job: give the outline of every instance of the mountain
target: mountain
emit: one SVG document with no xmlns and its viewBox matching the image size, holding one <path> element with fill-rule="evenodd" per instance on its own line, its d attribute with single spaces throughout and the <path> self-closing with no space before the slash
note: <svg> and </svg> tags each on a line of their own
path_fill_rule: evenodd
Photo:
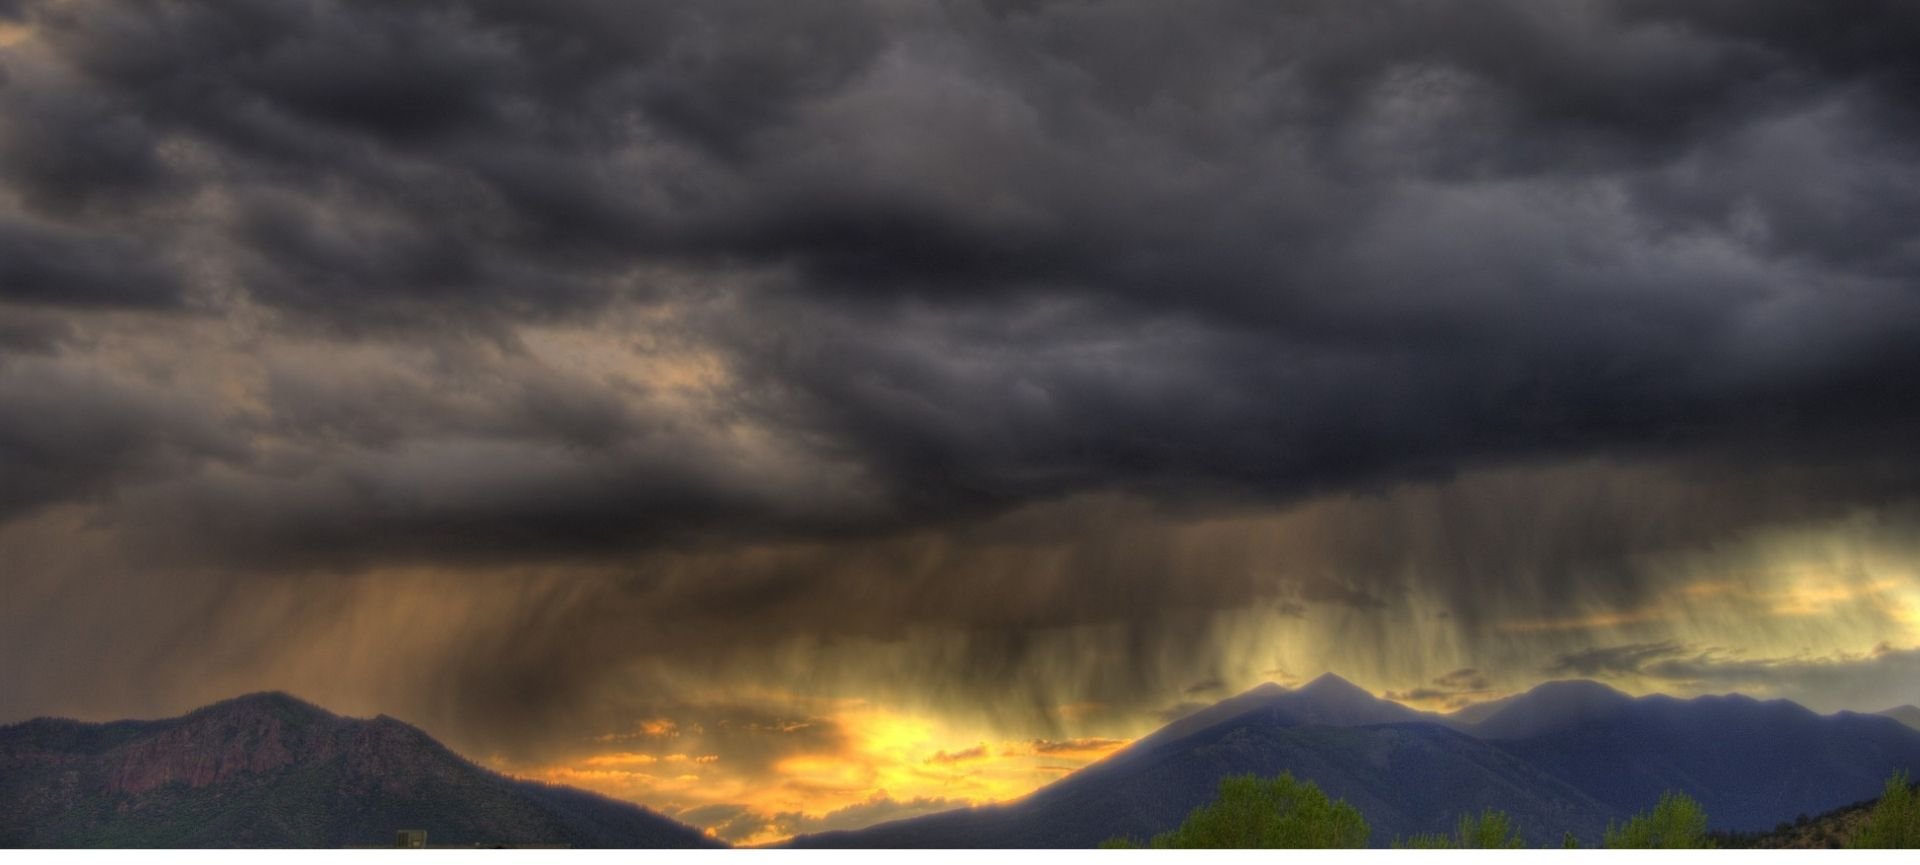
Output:
<svg viewBox="0 0 1920 865">
<path fill-rule="evenodd" d="M 1904 705 L 1875 713 L 1879 715 L 1892 718 L 1910 727 L 1920 730 L 1920 708 L 1912 705 Z"/>
<path fill-rule="evenodd" d="M 1587 680 L 1569 680 L 1544 683 L 1523 694 L 1480 705 L 1479 721 L 1462 725 L 1463 729 L 1480 738 L 1511 739 L 1533 735 L 1581 721 L 1598 721 L 1614 717 L 1632 705 L 1635 699 L 1622 692 L 1600 683 Z"/>
<path fill-rule="evenodd" d="M 1346 727 L 1371 724 L 1443 721 L 1442 716 L 1417 711 L 1396 703 L 1379 699 L 1337 675 L 1327 673 L 1294 691 L 1273 683 L 1266 683 L 1179 719 L 1139 740 L 1120 754 L 1148 752 L 1161 743 L 1175 740 L 1226 721 L 1260 712 L 1272 722 L 1290 725 L 1315 724 Z"/>
<path fill-rule="evenodd" d="M 284 694 L 269 692 L 228 700 L 174 719 L 93 724 L 61 719 L 40 719 L 0 728 L 0 847 L 331 847 L 392 844 L 397 829 L 427 829 L 429 843 L 438 845 L 557 844 L 581 847 L 720 847 L 703 833 L 639 807 L 578 790 L 512 779 L 481 768 L 455 754 L 417 728 L 385 716 L 369 720 L 341 717 Z"/>
<path fill-rule="evenodd" d="M 1888 717 L 1847 713 L 1823 717 L 1793 703 L 1732 696 L 1682 700 L 1661 696 L 1635 698 L 1597 682 L 1551 682 L 1466 715 L 1432 716 L 1378 698 L 1330 675 L 1295 691 L 1265 685 L 1174 722 L 1123 750 L 1012 803 L 932 814 L 851 831 L 795 837 L 788 847 L 1089 847 L 1118 834 L 1142 839 L 1174 827 L 1194 808 L 1212 799 L 1219 778 L 1233 774 L 1290 772 L 1355 805 L 1371 824 L 1375 847 L 1418 832 L 1448 832 L 1459 814 L 1491 807 L 1508 812 L 1526 840 L 1555 845 L 1566 830 L 1594 844 L 1607 824 L 1650 808 L 1668 788 L 1699 798 L 1717 830 L 1751 832 L 1874 796 L 1893 770 L 1920 770 L 1920 734 Z"/>
<path fill-rule="evenodd" d="M 1276 701 L 1278 711 L 1297 724 L 1313 724 L 1335 726 L 1357 726 L 1394 723 L 1435 722 L 1442 720 L 1441 716 L 1411 709 L 1398 703 L 1380 699 L 1337 675 L 1327 673 Z"/>
<path fill-rule="evenodd" d="M 1296 691 L 1260 688 L 1178 722 L 1015 803 L 939 813 L 851 831 L 798 837 L 787 844 L 794 847 L 1091 847 L 1116 834 L 1144 838 L 1176 826 L 1194 808 L 1211 799 L 1222 776 L 1250 772 L 1268 777 L 1287 770 L 1358 806 L 1371 825 L 1375 847 L 1412 833 L 1448 831 L 1459 813 L 1491 807 L 1509 811 L 1521 829 L 1534 837 L 1558 839 L 1566 828 L 1596 838 L 1607 821 L 1622 814 L 1496 747 L 1431 721 L 1434 717 L 1377 698 L 1339 678 L 1328 675 Z"/>
<path fill-rule="evenodd" d="M 1764 830 L 1802 813 L 1817 813 L 1876 795 L 1887 776 L 1897 769 L 1920 769 L 1920 733 L 1888 717 L 1844 712 L 1825 717 L 1785 700 L 1762 701 L 1739 695 L 1698 697 L 1687 701 L 1661 695 L 1634 698 L 1590 682 L 1542 684 L 1469 729 L 1473 735 L 1497 745 L 1617 810 L 1638 811 L 1653 803 L 1665 789 L 1679 790 L 1699 800 L 1717 829 L 1745 832 Z"/>
<path fill-rule="evenodd" d="M 1714 834 L 1720 847 L 1729 849 L 1746 848 L 1796 849 L 1845 848 L 1866 826 L 1880 798 L 1874 798 L 1853 803 L 1816 816 L 1798 815 L 1792 822 L 1782 821 L 1772 831 L 1744 833 L 1718 832 Z M 1920 795 L 1920 783 L 1910 789 Z"/>
<path fill-rule="evenodd" d="M 1470 704 L 1444 716 L 1444 723 L 1457 729 L 1467 729 L 1481 722 L 1511 703 L 1513 696 L 1484 702 Z"/>
</svg>

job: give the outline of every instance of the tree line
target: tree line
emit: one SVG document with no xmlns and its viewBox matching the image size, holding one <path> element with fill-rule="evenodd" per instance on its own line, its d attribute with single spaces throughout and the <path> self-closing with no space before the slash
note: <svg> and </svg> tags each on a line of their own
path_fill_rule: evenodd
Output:
<svg viewBox="0 0 1920 865">
<path fill-rule="evenodd" d="M 1367 846 L 1372 831 L 1359 810 L 1342 799 L 1331 799 L 1314 784 L 1287 773 L 1266 780 L 1250 774 L 1222 778 L 1213 801 L 1194 810 L 1179 827 L 1142 842 L 1118 836 L 1099 845 L 1104 849 L 1359 848 Z M 1717 846 L 1704 809 L 1697 801 L 1681 792 L 1666 791 L 1654 806 L 1617 825 L 1609 823 L 1600 845 L 1612 849 L 1699 849 Z M 1920 848 L 1920 795 L 1910 785 L 1905 771 L 1888 778 L 1884 793 L 1848 846 L 1859 848 Z M 1397 849 L 1493 849 L 1530 847 L 1507 814 L 1494 808 L 1459 816 L 1453 833 L 1416 834 L 1393 842 Z M 1559 846 L 1571 848 L 1581 846 L 1570 831 L 1562 836 Z"/>
</svg>

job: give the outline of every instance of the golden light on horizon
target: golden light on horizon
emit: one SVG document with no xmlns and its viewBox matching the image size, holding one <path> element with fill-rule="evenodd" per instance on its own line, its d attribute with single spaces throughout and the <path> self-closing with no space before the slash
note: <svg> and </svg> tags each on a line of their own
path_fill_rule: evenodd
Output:
<svg viewBox="0 0 1920 865">
<path fill-rule="evenodd" d="M 849 700 L 862 706 L 826 718 L 848 734 L 844 749 L 802 752 L 774 761 L 763 773 L 738 770 L 720 755 L 659 754 L 628 750 L 594 753 L 557 765 L 534 768 L 500 766 L 512 774 L 585 788 L 679 815 L 714 806 L 743 806 L 764 817 L 798 821 L 824 819 L 844 809 L 881 804 L 927 802 L 946 808 L 1002 802 L 1019 798 L 1069 772 L 1096 761 L 1129 744 L 1127 739 L 1092 737 L 1064 740 L 968 741 L 939 720 L 871 707 L 862 700 Z M 793 833 L 771 828 L 730 839 L 745 846 L 778 842 Z M 680 726 L 667 718 L 646 721 L 646 730 L 667 731 Z M 598 737 L 603 741 L 632 740 L 627 734 Z"/>
</svg>

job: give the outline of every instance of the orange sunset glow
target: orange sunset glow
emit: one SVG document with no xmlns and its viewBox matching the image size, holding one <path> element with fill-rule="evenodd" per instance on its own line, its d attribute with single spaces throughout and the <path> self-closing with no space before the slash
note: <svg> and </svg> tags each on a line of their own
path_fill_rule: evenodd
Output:
<svg viewBox="0 0 1920 865">
<path fill-rule="evenodd" d="M 1100 738 L 966 743 L 934 721 L 849 705 L 826 717 L 849 737 L 843 751 L 797 753 L 775 762 L 762 773 L 737 770 L 716 755 L 630 751 L 599 753 L 561 765 L 516 770 L 522 775 L 650 804 L 674 814 L 701 815 L 718 806 L 740 806 L 773 820 L 749 834 L 734 834 L 726 840 L 747 846 L 778 841 L 800 831 L 858 827 L 862 819 L 907 817 L 952 808 L 1014 799 L 1125 746 L 1127 740 Z M 674 747 L 683 736 L 671 721 L 652 721 L 643 728 L 640 741 L 664 750 Z M 761 731 L 767 736 L 782 735 L 778 728 Z"/>
</svg>

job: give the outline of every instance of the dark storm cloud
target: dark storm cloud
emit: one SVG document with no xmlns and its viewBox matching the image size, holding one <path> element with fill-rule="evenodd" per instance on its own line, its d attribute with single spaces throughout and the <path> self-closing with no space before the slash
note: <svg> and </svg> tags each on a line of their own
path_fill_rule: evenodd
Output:
<svg viewBox="0 0 1920 865">
<path fill-rule="evenodd" d="M 1211 614 L 1266 603 L 1291 627 L 1348 620 L 1352 640 L 1391 638 L 1372 617 L 1415 596 L 1438 598 L 1454 627 L 1479 636 L 1514 614 L 1554 623 L 1592 608 L 1641 608 L 1666 588 L 1649 558 L 1913 497 L 1920 421 L 1920 165 L 1912 4 L 1531 2 L 714 3 L 33 0 L 0 4 L 27 34 L 0 55 L 0 470 L 0 519 L 83 502 L 135 561 L 237 583 L 295 571 L 354 574 L 385 566 L 566 565 L 593 570 L 580 589 L 526 603 L 449 657 L 443 703 L 516 731 L 544 724 L 640 658 L 717 665 L 724 649 L 817 634 L 899 641 L 927 626 L 966 635 L 888 676 L 964 695 L 995 687 L 1039 702 L 1082 671 L 1048 659 L 1078 652 L 1114 668 L 1089 689 L 1148 702 L 1209 676 Z M 1154 524 L 1306 501 L 1279 561 L 1258 560 L 1255 544 L 1193 550 Z M 1563 657 L 1566 672 L 1630 669 L 1632 654 Z M 1096 652 L 1048 629 L 1123 624 Z M 544 342 L 538 328 L 585 331 L 586 349 Z"/>
<path fill-rule="evenodd" d="M 1388 691 L 1383 695 L 1390 700 L 1414 703 L 1437 703 L 1447 710 L 1457 709 L 1476 701 L 1484 700 L 1496 693 L 1485 676 L 1478 669 L 1462 668 L 1434 678 L 1428 687 L 1421 687 L 1400 691 Z"/>
<path fill-rule="evenodd" d="M 1617 675 L 1638 673 L 1651 664 L 1672 659 L 1688 653 L 1689 648 L 1673 641 L 1653 643 L 1595 647 L 1561 655 L 1543 671 L 1560 677 L 1569 675 L 1584 677 Z"/>
<path fill-rule="evenodd" d="M 723 4 L 553 4 L 534 11 L 516 3 L 408 5 L 322 0 L 265 0 L 242 4 L 42 4 L 33 18 L 39 36 L 8 104 L 34 123 L 12 123 L 1 169 L 28 206 L 46 214 L 69 214 L 104 197 L 161 212 L 193 195 L 214 192 L 233 201 L 219 220 L 221 254 L 257 300 L 352 328 L 403 321 L 532 316 L 593 306 L 610 292 L 601 282 L 649 258 L 734 253 L 699 235 L 708 196 L 740 192 L 733 163 L 760 128 L 780 122 L 794 101 L 838 83 L 859 67 L 875 42 L 871 27 L 849 3 L 776 9 Z M 131 234 L 163 234 L 173 229 L 158 218 L 124 227 Z"/>
<path fill-rule="evenodd" d="M 0 354 L 38 354 L 51 352 L 73 335 L 73 327 L 55 315 L 44 312 L 32 313 L 23 310 L 0 321 Z"/>
<path fill-rule="evenodd" d="M 151 254 L 110 233 L 77 233 L 0 220 L 0 303 L 40 305 L 159 307 L 177 302 L 182 291 L 181 279 Z"/>
<path fill-rule="evenodd" d="M 245 451 L 236 432 L 213 423 L 203 407 L 159 398 L 136 385 L 63 369 L 43 358 L 26 358 L 0 366 L 0 418 L 0 471 L 8 480 L 0 489 L 0 521 L 22 515 L 44 504 L 81 497 L 109 497 L 125 484 L 190 473 L 202 461 L 238 459 Z"/>
<path fill-rule="evenodd" d="M 176 295 L 179 280 L 124 251 L 166 245 L 189 202 L 214 193 L 226 204 L 192 221 L 193 243 L 258 304 L 348 327 L 440 328 L 588 313 L 613 299 L 700 290 L 632 274 L 645 265 L 693 268 L 696 284 L 772 267 L 743 310 L 712 331 L 741 365 L 748 408 L 773 425 L 807 428 L 879 473 L 896 514 L 961 512 L 1103 486 L 1246 489 L 1285 497 L 1335 484 L 1441 475 L 1469 461 L 1730 440 L 1797 445 L 1872 427 L 1889 436 L 1913 430 L 1915 350 L 1914 254 L 1905 231 L 1920 207 L 1905 129 L 1913 15 L 1898 4 L 1855 8 L 1840 32 L 1804 24 L 1840 14 L 1779 3 L 1752 15 L 1634 4 L 1267 4 L 951 6 L 687 4 L 415 4 L 265 0 L 244 4 L 47 4 L 29 16 L 38 31 L 8 98 L 42 114 L 10 124 L 5 174 L 27 208 L 90 233 L 24 239 L 10 291 L 26 302 L 114 302 Z M 1163 61 L 1143 64 L 1137 40 L 1149 32 Z M 1793 165 L 1793 184 L 1761 181 Z M 130 213 L 101 213 L 103 194 Z"/>
</svg>

